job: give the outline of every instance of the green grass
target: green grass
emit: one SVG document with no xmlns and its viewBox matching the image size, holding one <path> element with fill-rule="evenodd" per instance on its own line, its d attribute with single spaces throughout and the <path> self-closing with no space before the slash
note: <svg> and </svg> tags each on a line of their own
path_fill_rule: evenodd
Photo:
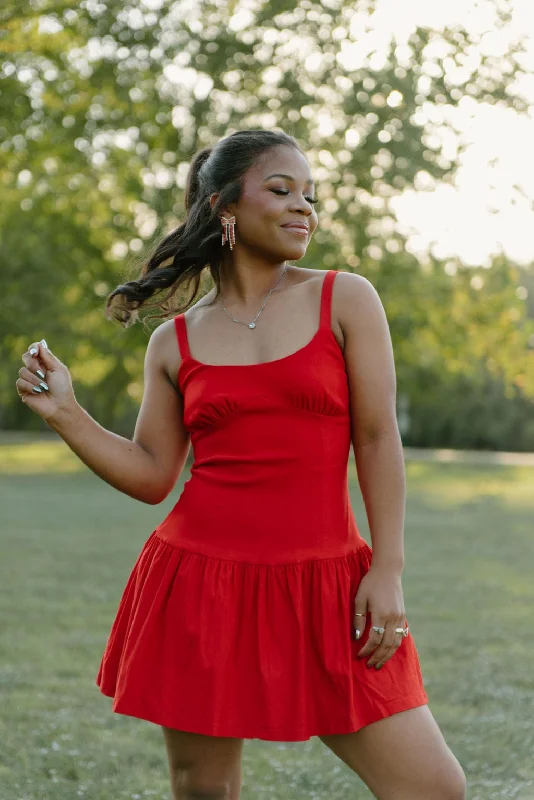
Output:
<svg viewBox="0 0 534 800">
<path fill-rule="evenodd" d="M 96 673 L 122 590 L 143 542 L 175 502 L 182 483 L 164 504 L 151 508 L 120 494 L 91 474 L 61 442 L 12 443 L 0 447 L 1 558 L 0 563 L 0 685 L 2 708 L 0 727 L 0 800 L 117 800 L 170 797 L 163 739 L 159 727 L 111 712 L 111 700 L 101 695 L 95 684 Z M 409 462 L 404 593 L 411 629 L 417 645 L 431 709 L 468 777 L 471 800 L 534 799 L 534 739 L 532 643 L 534 639 L 534 500 L 532 468 L 459 465 Z M 303 743 L 245 742 L 242 800 L 363 800 L 372 797 L 355 775 L 315 738 Z M 361 533 L 369 540 L 362 501 L 354 479 L 353 504 Z"/>
</svg>

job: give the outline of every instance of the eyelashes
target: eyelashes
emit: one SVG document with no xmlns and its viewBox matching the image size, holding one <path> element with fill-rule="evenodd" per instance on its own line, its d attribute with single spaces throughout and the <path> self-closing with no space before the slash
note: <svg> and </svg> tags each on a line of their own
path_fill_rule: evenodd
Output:
<svg viewBox="0 0 534 800">
<path fill-rule="evenodd" d="M 283 189 L 271 189 L 272 193 L 286 195 L 289 193 L 289 190 Z M 305 197 L 305 198 L 309 203 L 314 204 L 318 203 L 320 201 L 316 198 Z"/>
</svg>

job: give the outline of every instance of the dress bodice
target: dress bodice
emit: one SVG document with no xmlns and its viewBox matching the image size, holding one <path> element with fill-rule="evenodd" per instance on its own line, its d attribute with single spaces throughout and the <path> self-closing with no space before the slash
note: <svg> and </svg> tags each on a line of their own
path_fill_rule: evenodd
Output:
<svg viewBox="0 0 534 800">
<path fill-rule="evenodd" d="M 351 437 L 348 382 L 343 353 L 331 329 L 331 308 L 333 284 L 337 271 L 328 270 L 322 283 L 319 326 L 311 340 L 302 348 L 282 358 L 258 364 L 242 365 L 212 365 L 199 362 L 190 355 L 185 317 L 182 313 L 174 318 L 181 359 L 178 381 L 184 400 L 184 423 L 191 436 L 194 459 L 190 476 L 173 511 L 161 525 L 184 546 L 223 557 L 232 543 L 232 529 L 237 531 L 231 557 L 241 559 L 263 557 L 268 563 L 315 556 L 322 548 L 328 527 L 330 544 L 338 545 L 340 556 L 354 548 L 357 533 L 348 496 L 347 469 Z M 247 553 L 245 530 L 254 536 L 254 555 Z M 218 544 L 221 525 L 225 529 L 224 546 Z M 289 539 L 284 535 L 289 525 L 297 532 Z"/>
</svg>

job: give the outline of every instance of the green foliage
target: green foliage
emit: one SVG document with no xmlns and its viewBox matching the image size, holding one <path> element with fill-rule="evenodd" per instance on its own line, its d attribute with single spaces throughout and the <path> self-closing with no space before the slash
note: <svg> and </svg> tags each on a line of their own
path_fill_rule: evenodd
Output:
<svg viewBox="0 0 534 800">
<path fill-rule="evenodd" d="M 446 59 L 463 65 L 477 41 L 457 27 L 440 33 L 419 26 L 402 48 L 392 38 L 383 57 L 361 50 L 370 3 L 355 5 L 343 0 L 259 3 L 243 8 L 239 2 L 117 2 L 33 0 L 26 11 L 10 0 L 3 6 L 0 147 L 2 303 L 0 346 L 4 369 L 0 378 L 0 427 L 40 429 L 44 425 L 21 404 L 13 390 L 21 355 L 30 341 L 44 337 L 76 375 L 77 397 L 103 425 L 130 434 L 140 394 L 147 332 L 140 326 L 126 330 L 104 319 L 104 296 L 134 270 L 157 237 L 180 221 L 186 169 L 195 150 L 234 130 L 249 127 L 280 127 L 297 137 L 308 154 L 320 195 L 320 227 L 301 266 L 356 270 L 376 285 L 386 308 L 394 340 L 399 388 L 410 397 L 412 427 L 405 442 L 471 446 L 474 427 L 459 422 L 485 401 L 488 382 L 495 386 L 484 447 L 534 449 L 534 433 L 525 427 L 534 390 L 533 331 L 525 302 L 515 291 L 529 278 L 500 258 L 488 269 L 466 269 L 453 260 L 444 264 L 431 257 L 423 264 L 408 253 L 395 227 L 390 201 L 424 173 L 430 181 L 451 181 L 457 162 L 444 157 L 431 133 L 447 122 L 438 113 L 466 98 L 509 106 L 522 114 L 528 107 L 513 87 L 521 68 L 519 43 L 503 57 L 481 56 L 462 86 L 447 78 Z M 496 4 L 496 28 L 507 20 L 500 4 Z M 450 398 L 457 394 L 456 413 L 452 419 Z M 429 106 L 437 110 L 437 121 L 427 115 Z M 478 288 L 471 283 L 476 274 L 484 279 Z"/>
</svg>

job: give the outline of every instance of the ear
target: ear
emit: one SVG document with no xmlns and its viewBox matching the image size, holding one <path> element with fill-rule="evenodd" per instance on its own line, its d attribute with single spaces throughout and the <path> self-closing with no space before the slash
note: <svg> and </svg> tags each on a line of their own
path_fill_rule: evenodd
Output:
<svg viewBox="0 0 534 800">
<path fill-rule="evenodd" d="M 235 204 L 231 204 L 222 209 L 219 209 L 219 215 L 224 216 L 228 218 L 235 214 L 234 207 L 235 209 Z M 219 192 L 214 192 L 216 193 L 211 194 L 209 198 L 210 208 L 213 209 L 215 205 L 220 194 Z"/>
</svg>

